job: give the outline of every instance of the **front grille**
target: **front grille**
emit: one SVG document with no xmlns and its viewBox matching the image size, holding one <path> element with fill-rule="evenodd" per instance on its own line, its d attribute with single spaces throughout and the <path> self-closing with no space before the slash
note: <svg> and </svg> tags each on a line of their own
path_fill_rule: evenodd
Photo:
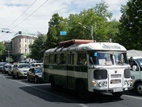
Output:
<svg viewBox="0 0 142 107">
<path fill-rule="evenodd" d="M 107 70 L 102 70 L 104 69 L 100 70 L 94 70 L 94 79 L 100 80 L 101 79 L 107 79 Z"/>
<path fill-rule="evenodd" d="M 121 78 L 121 74 L 111 74 L 111 78 Z"/>
<path fill-rule="evenodd" d="M 124 72 L 124 77 L 126 78 L 130 78 L 131 77 L 130 70 L 129 69 L 125 69 Z"/>
</svg>

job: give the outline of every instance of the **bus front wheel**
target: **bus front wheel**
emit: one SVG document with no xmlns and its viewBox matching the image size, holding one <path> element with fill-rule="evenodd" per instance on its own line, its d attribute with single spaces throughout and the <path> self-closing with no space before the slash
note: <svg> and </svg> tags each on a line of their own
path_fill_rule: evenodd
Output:
<svg viewBox="0 0 142 107">
<path fill-rule="evenodd" d="M 86 86 L 84 82 L 82 81 L 78 81 L 76 85 L 77 91 L 79 98 L 81 98 L 83 100 L 88 100 L 90 98 L 90 94 L 89 91 L 88 91 Z"/>
<path fill-rule="evenodd" d="M 53 76 L 50 81 L 51 83 L 51 88 L 54 89 L 56 88 L 55 80 Z"/>
</svg>

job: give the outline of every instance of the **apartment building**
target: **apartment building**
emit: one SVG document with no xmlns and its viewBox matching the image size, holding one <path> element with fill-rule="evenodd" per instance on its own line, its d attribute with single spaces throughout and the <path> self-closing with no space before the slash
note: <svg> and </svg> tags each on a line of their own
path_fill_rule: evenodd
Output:
<svg viewBox="0 0 142 107">
<path fill-rule="evenodd" d="M 12 45 L 12 54 L 16 56 L 16 58 L 18 61 L 22 59 L 21 58 L 22 56 L 26 56 L 26 55 L 30 54 L 30 50 L 29 45 L 34 43 L 34 40 L 37 38 L 32 35 L 19 34 L 17 35 L 13 38 L 12 39 L 11 41 Z"/>
</svg>

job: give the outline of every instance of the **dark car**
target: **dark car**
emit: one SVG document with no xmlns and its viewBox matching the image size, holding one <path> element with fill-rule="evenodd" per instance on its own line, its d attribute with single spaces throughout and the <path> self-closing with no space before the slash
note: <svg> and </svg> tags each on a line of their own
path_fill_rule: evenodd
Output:
<svg viewBox="0 0 142 107">
<path fill-rule="evenodd" d="M 12 64 L 8 63 L 6 63 L 3 68 L 3 69 L 2 73 L 7 74 L 9 71 L 10 70 L 12 69 Z"/>
<path fill-rule="evenodd" d="M 4 65 L 7 63 L 5 62 L 0 62 L 0 72 L 3 72 L 4 68 Z"/>
<path fill-rule="evenodd" d="M 38 68 L 33 68 L 29 69 L 29 71 L 27 73 L 27 80 L 30 81 L 34 81 L 35 83 L 42 82 L 43 82 L 42 75 L 43 72 L 42 69 L 43 71 L 42 67 L 36 67 Z"/>
</svg>

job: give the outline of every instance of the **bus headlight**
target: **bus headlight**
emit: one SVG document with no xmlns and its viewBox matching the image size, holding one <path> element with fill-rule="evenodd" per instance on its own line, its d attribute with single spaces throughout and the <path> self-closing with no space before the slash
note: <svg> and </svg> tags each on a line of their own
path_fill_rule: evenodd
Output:
<svg viewBox="0 0 142 107">
<path fill-rule="evenodd" d="M 97 85 L 97 82 L 95 81 L 92 82 L 94 87 L 95 86 Z"/>
<path fill-rule="evenodd" d="M 124 85 L 126 85 L 130 86 L 132 84 L 132 80 L 125 80 L 124 83 Z"/>
<path fill-rule="evenodd" d="M 107 87 L 107 81 L 98 81 L 98 86 L 101 87 Z"/>
</svg>

